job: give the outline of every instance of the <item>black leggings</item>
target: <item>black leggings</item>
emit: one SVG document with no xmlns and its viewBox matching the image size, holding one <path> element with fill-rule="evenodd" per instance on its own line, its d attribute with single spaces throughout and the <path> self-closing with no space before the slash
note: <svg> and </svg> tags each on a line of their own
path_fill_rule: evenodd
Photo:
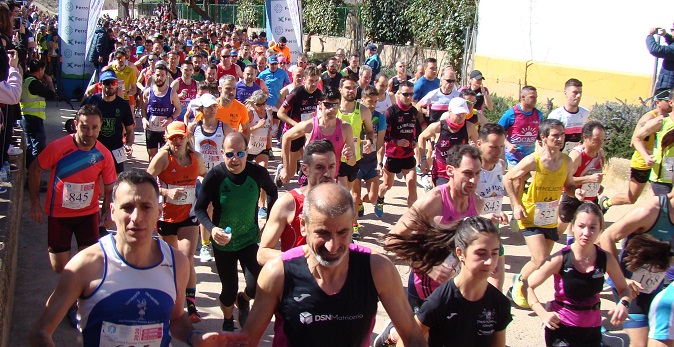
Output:
<svg viewBox="0 0 674 347">
<path fill-rule="evenodd" d="M 238 271 L 236 266 L 238 260 L 243 270 L 246 284 L 245 293 L 251 298 L 255 298 L 256 286 L 256 282 L 261 269 L 256 257 L 259 246 L 256 243 L 237 251 L 223 251 L 219 250 L 215 247 L 213 247 L 216 266 L 222 286 L 221 293 L 219 299 L 224 306 L 228 307 L 234 304 L 238 290 Z"/>
</svg>

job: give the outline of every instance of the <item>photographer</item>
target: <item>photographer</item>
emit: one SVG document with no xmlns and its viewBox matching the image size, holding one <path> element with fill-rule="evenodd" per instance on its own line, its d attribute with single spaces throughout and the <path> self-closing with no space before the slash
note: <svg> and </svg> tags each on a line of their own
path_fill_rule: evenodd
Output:
<svg viewBox="0 0 674 347">
<path fill-rule="evenodd" d="M 663 59 L 656 87 L 656 89 L 664 88 L 671 89 L 674 85 L 674 40 L 671 35 L 667 33 L 665 29 L 661 28 L 651 28 L 646 39 L 646 44 L 650 53 L 657 58 Z M 664 38 L 666 45 L 662 45 L 654 39 L 654 35 L 658 35 Z"/>
</svg>

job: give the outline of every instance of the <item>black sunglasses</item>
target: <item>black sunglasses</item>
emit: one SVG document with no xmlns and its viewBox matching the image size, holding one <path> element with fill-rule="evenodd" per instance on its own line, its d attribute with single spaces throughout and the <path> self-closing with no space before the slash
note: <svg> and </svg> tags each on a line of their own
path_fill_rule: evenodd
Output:
<svg viewBox="0 0 674 347">
<path fill-rule="evenodd" d="M 454 83 L 457 81 L 454 79 L 442 79 L 445 81 L 449 83 Z"/>
<path fill-rule="evenodd" d="M 243 158 L 246 156 L 246 152 L 244 151 L 240 151 L 238 152 L 226 152 L 225 154 L 226 158 L 233 159 L 235 155 L 239 158 Z"/>
<path fill-rule="evenodd" d="M 338 104 L 339 106 L 339 102 L 325 102 L 325 101 L 321 103 L 325 106 L 324 107 L 328 108 L 332 108 L 337 106 Z"/>
<path fill-rule="evenodd" d="M 406 92 L 402 93 L 399 93 L 405 97 L 411 97 L 415 94 L 412 92 Z"/>
<path fill-rule="evenodd" d="M 266 103 L 264 102 L 262 103 L 255 103 L 256 106 L 261 107 L 266 105 Z"/>
</svg>

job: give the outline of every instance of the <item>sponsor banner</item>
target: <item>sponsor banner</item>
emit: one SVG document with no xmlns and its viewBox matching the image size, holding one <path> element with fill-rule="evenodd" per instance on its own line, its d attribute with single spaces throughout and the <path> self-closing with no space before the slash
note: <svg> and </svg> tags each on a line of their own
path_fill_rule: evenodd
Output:
<svg viewBox="0 0 674 347">
<path fill-rule="evenodd" d="M 291 52 L 292 57 L 297 57 L 297 55 L 303 52 L 302 42 L 301 7 L 301 0 L 266 0 L 267 31 L 268 37 L 271 33 L 271 39 L 277 41 L 280 36 L 285 36 L 288 40 L 287 45 Z"/>
<path fill-rule="evenodd" d="M 85 78 L 92 69 L 91 64 L 86 61 L 87 30 L 90 12 L 88 3 L 75 0 L 66 0 L 59 3 L 59 34 L 62 40 L 61 55 L 62 53 L 62 75 L 74 78 Z"/>
</svg>

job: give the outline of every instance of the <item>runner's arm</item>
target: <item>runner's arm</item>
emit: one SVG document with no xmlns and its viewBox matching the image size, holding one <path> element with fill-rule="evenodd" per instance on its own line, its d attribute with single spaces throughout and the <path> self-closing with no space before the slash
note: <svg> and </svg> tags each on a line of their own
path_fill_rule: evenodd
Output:
<svg viewBox="0 0 674 347">
<path fill-rule="evenodd" d="M 299 123 L 294 120 L 290 118 L 289 113 L 290 110 L 283 106 L 279 107 L 277 112 L 277 116 L 279 119 L 287 124 L 292 127 L 296 126 Z M 283 104 L 282 105 L 286 102 L 285 101 L 281 103 Z"/>
<path fill-rule="evenodd" d="M 649 197 L 648 200 L 638 204 L 627 212 L 627 214 L 607 228 L 599 237 L 599 246 L 613 256 L 615 260 L 618 260 L 618 252 L 615 244 L 626 237 L 633 233 L 641 233 L 649 229 L 657 220 L 659 213 L 659 197 Z"/>
<path fill-rule="evenodd" d="M 282 135 L 282 159 L 284 167 L 287 168 L 289 164 L 289 159 L 291 147 L 291 142 L 311 132 L 313 127 L 313 119 L 310 119 L 296 124 Z M 278 113 L 280 119 L 281 108 Z"/>
<path fill-rule="evenodd" d="M 355 156 L 356 150 L 352 141 L 353 137 L 353 130 L 350 124 L 343 122 L 342 125 L 342 133 L 345 139 L 348 139 L 344 142 L 344 146 L 343 150 L 350 150 L 350 155 L 346 156 L 346 164 L 353 166 L 356 164 L 356 154 Z"/>
<path fill-rule="evenodd" d="M 423 130 L 419 136 L 418 141 L 419 150 L 422 155 L 422 157 L 425 156 L 429 159 L 432 155 L 432 147 L 427 149 L 427 142 L 430 142 L 433 138 L 437 137 L 441 129 L 441 122 L 434 122 Z"/>
<path fill-rule="evenodd" d="M 280 113 L 282 106 L 282 105 L 286 98 L 289 93 L 289 89 L 286 87 L 285 87 L 281 89 L 279 97 L 275 106 L 278 111 L 277 112 L 277 117 L 279 112 Z M 268 91 L 266 91 L 267 95 L 269 95 Z M 266 88 L 266 84 L 263 84 L 265 87 Z"/>
<path fill-rule="evenodd" d="M 617 292 L 620 293 L 620 298 L 616 304 L 615 308 L 608 313 L 617 320 L 611 319 L 611 323 L 615 325 L 621 325 L 627 317 L 628 309 L 619 303 L 623 300 L 626 300 L 629 304 L 634 296 L 638 295 L 639 286 L 636 282 L 632 281 L 628 284 L 619 264 L 616 259 L 607 254 L 606 265 L 607 266 L 606 271 L 613 283 Z"/>
<path fill-rule="evenodd" d="M 536 170 L 536 165 L 535 161 L 534 154 L 530 154 L 519 162 L 516 166 L 508 171 L 503 178 L 503 183 L 507 193 L 510 200 L 511 205 L 514 211 L 515 206 L 522 207 L 521 202 L 519 196 L 519 191 L 515 191 L 514 181 L 520 180 L 532 171 Z"/>
<path fill-rule="evenodd" d="M 442 211 L 441 196 L 440 188 L 437 187 L 425 194 L 413 204 L 412 208 L 407 209 L 390 231 L 391 234 L 403 235 L 407 235 L 413 232 L 408 226 L 411 225 L 414 211 L 422 214 L 421 217 L 429 221 L 433 220 L 432 216 L 441 215 Z M 387 239 L 385 243 L 389 244 L 395 242 L 393 239 Z"/>
<path fill-rule="evenodd" d="M 574 174 L 576 170 L 573 160 L 566 155 L 562 153 L 563 160 L 567 161 L 566 169 L 567 173 L 566 178 L 564 184 L 565 192 L 569 197 L 576 198 L 575 189 L 576 191 L 576 185 L 574 182 Z"/>
<path fill-rule="evenodd" d="M 562 252 L 556 252 L 547 258 L 542 265 L 531 274 L 527 280 L 528 285 L 527 292 L 528 301 L 531 308 L 539 318 L 541 318 L 547 327 L 550 323 L 550 313 L 539 300 L 535 292 L 536 288 L 545 282 L 545 280 L 554 274 L 560 272 L 562 264 Z M 553 321 L 556 326 L 559 321 L 559 317 Z"/>
<path fill-rule="evenodd" d="M 258 278 L 256 296 L 247 321 L 242 331 L 250 337 L 250 346 L 257 346 L 259 343 L 281 299 L 284 285 L 284 272 L 282 259 L 277 257 L 266 264 L 262 269 Z"/>
<path fill-rule="evenodd" d="M 207 171 L 208 171 L 205 165 L 204 160 L 202 154 L 198 152 L 194 152 L 198 167 L 198 175 L 202 177 L 206 175 Z"/>
<path fill-rule="evenodd" d="M 274 209 L 270 209 L 269 217 L 262 233 L 259 248 L 257 254 L 257 260 L 259 264 L 263 266 L 272 259 L 280 255 L 282 251 L 275 249 L 285 228 L 289 223 L 289 217 L 294 216 L 295 210 L 295 200 L 293 199 L 291 194 L 285 194 L 281 196 Z"/>
<path fill-rule="evenodd" d="M 135 128 L 135 124 L 130 124 L 132 125 L 125 126 L 126 134 L 126 146 L 128 146 L 130 147 L 134 144 L 135 140 L 135 131 L 134 133 Z"/>
<path fill-rule="evenodd" d="M 368 108 L 361 104 L 360 107 L 361 117 L 366 133 L 366 138 L 371 142 L 369 143 L 374 143 L 374 129 L 372 121 L 372 114 L 370 110 Z"/>
<path fill-rule="evenodd" d="M 177 118 L 180 115 L 182 108 L 179 97 L 175 89 L 171 89 L 171 102 L 174 107 L 174 111 L 172 115 L 170 117 L 172 117 L 171 122 Z"/>
<path fill-rule="evenodd" d="M 466 122 L 469 144 L 475 146 L 477 142 L 478 137 L 478 133 L 477 128 L 474 123 Z"/>
</svg>

